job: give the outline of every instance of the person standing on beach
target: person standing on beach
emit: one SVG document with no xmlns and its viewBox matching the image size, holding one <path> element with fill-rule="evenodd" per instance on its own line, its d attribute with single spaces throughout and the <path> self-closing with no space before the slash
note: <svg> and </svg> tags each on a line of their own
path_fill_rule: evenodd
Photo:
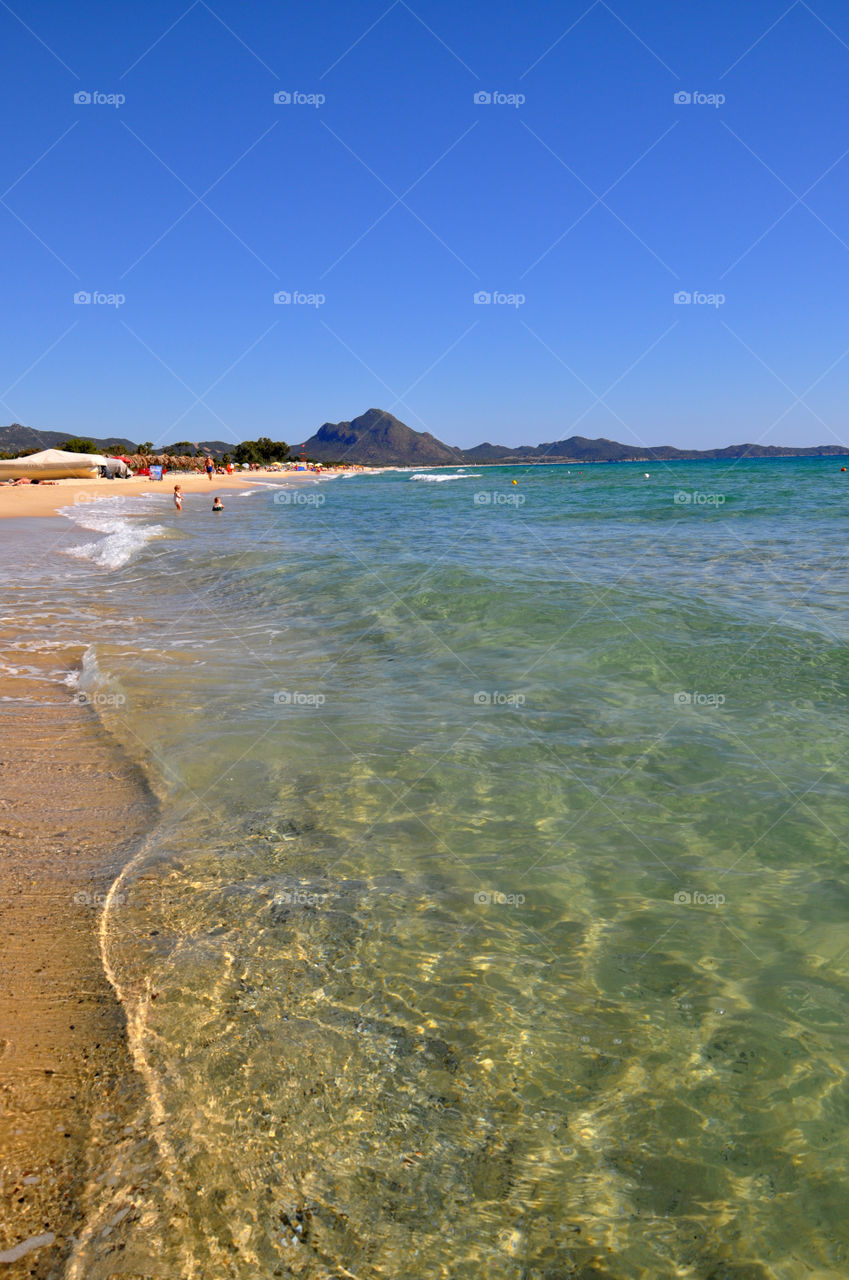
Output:
<svg viewBox="0 0 849 1280">
<path fill-rule="evenodd" d="M 209 481 L 212 482 L 214 470 L 214 465 L 212 457 L 208 455 L 205 461 L 205 467 Z"/>
<path fill-rule="evenodd" d="M 182 501 L 183 497 L 181 487 L 180 485 L 174 485 L 174 502 L 175 506 L 178 511 L 182 511 Z"/>
</svg>

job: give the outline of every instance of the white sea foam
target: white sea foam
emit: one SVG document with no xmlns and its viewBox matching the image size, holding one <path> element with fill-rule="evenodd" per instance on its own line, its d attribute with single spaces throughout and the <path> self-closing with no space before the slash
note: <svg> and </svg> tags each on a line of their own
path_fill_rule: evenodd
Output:
<svg viewBox="0 0 849 1280">
<path fill-rule="evenodd" d="M 85 680 L 87 689 L 97 682 L 99 675 L 96 657 L 93 647 L 89 645 L 83 653 L 81 664 L 65 675 L 62 683 L 72 689 L 79 689 Z"/>
<path fill-rule="evenodd" d="M 84 651 L 80 666 L 67 674 L 62 682 L 70 688 L 84 692 L 90 692 L 103 683 L 103 676 L 98 665 L 94 646 L 90 645 Z"/>
<path fill-rule="evenodd" d="M 15 665 L 0 660 L 0 674 L 7 676 L 21 676 L 32 677 L 38 679 L 48 679 L 41 668 L 27 664 Z"/>
<path fill-rule="evenodd" d="M 95 503 L 63 507 L 59 512 L 81 528 L 103 535 L 96 540 L 64 549 L 66 554 L 91 561 L 102 568 L 113 569 L 122 568 L 146 543 L 168 532 L 164 526 L 147 524 L 137 517 L 127 518 L 130 512 L 139 509 L 129 504 L 133 500 L 104 498 Z"/>
<path fill-rule="evenodd" d="M 37 653 L 43 653 L 75 648 L 79 648 L 78 642 L 65 641 L 46 639 L 28 639 L 8 643 L 4 647 L 11 651 Z"/>
</svg>

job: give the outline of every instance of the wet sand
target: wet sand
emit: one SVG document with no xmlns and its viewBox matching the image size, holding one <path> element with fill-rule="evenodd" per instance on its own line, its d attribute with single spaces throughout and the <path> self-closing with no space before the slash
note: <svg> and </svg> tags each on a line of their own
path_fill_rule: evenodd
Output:
<svg viewBox="0 0 849 1280">
<path fill-rule="evenodd" d="M 138 1106 L 140 1086 L 126 1047 L 124 1016 L 102 969 L 98 934 L 102 897 L 134 847 L 156 819 L 156 806 L 142 776 L 102 728 L 93 710 L 74 701 L 69 691 L 53 690 L 47 703 L 42 688 L 33 687 L 33 701 L 23 703 L 21 681 L 0 688 L 0 693 L 17 700 L 0 702 L 0 914 L 4 980 L 0 987 L 0 1277 L 59 1280 L 72 1238 L 86 1219 L 84 1187 L 97 1164 L 98 1150 L 91 1145 L 92 1121 L 96 1115 L 99 1151 L 119 1140 L 123 1117 Z"/>
</svg>

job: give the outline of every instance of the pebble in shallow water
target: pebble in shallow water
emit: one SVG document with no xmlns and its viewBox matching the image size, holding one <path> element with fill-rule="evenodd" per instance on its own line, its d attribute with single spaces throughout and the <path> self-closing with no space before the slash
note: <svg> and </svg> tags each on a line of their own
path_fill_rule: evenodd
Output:
<svg viewBox="0 0 849 1280">
<path fill-rule="evenodd" d="M 30 1237 L 17 1245 L 0 1253 L 0 1263 L 14 1263 L 35 1250 L 54 1243 L 56 1236 L 52 1233 L 48 1232 L 37 1236 Z"/>
</svg>

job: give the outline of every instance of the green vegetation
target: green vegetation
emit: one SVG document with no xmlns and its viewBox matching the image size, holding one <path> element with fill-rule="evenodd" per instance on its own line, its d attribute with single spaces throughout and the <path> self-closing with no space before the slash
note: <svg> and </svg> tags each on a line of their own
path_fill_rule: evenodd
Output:
<svg viewBox="0 0 849 1280">
<path fill-rule="evenodd" d="M 265 464 L 273 462 L 281 462 L 287 460 L 289 456 L 289 445 L 282 441 L 273 441 L 267 437 L 261 437 L 254 441 L 246 441 L 236 446 L 233 455 L 234 461 L 239 464 L 244 463 L 252 463 Z"/>
<path fill-rule="evenodd" d="M 98 452 L 98 450 L 90 439 L 71 437 L 60 446 L 62 451 L 75 453 L 94 454 Z"/>
</svg>

